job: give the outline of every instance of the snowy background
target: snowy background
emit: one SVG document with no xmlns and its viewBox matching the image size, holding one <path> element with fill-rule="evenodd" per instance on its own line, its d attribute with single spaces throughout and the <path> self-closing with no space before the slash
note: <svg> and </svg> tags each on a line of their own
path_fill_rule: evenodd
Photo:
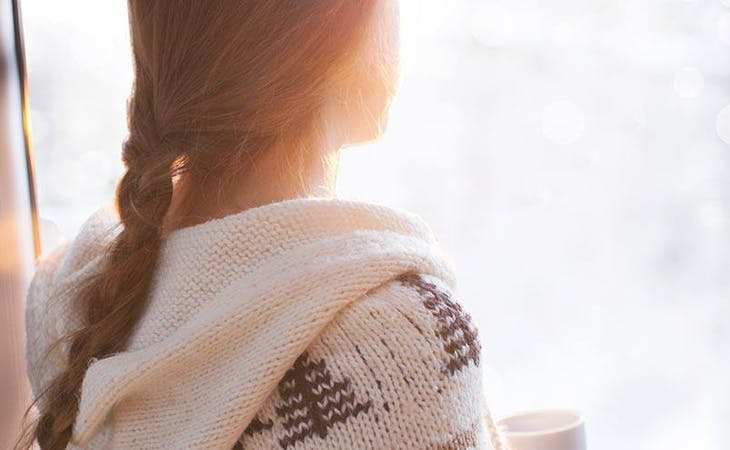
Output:
<svg viewBox="0 0 730 450">
<path fill-rule="evenodd" d="M 484 345 L 485 385 L 496 416 L 525 409 L 549 407 L 577 408 L 586 416 L 590 449 L 724 450 L 730 448 L 730 113 L 730 0 L 403 0 L 404 77 L 385 139 L 377 144 L 344 152 L 339 183 L 340 196 L 377 202 L 414 211 L 428 220 L 459 269 L 459 298 L 478 323 Z M 72 236 L 87 215 L 109 199 L 121 170 L 119 151 L 125 132 L 125 102 L 132 81 L 124 2 L 24 0 L 23 5 L 41 215 L 57 223 L 63 235 Z"/>
</svg>

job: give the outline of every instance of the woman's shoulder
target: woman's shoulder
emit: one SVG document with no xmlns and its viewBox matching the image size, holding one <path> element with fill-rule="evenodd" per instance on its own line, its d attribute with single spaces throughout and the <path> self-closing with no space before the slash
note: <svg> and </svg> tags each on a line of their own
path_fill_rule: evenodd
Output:
<svg viewBox="0 0 730 450">
<path fill-rule="evenodd" d="M 353 448 L 352 442 L 368 443 L 357 448 L 392 448 L 395 442 L 402 448 L 487 448 L 488 437 L 483 418 L 485 408 L 480 367 L 481 346 L 477 329 L 470 316 L 455 298 L 448 284 L 433 276 L 413 273 L 399 276 L 373 290 L 338 313 L 334 319 L 297 359 L 281 381 L 274 395 L 241 436 L 242 448 L 262 448 L 275 437 L 284 449 L 304 442 L 319 448 Z"/>
<path fill-rule="evenodd" d="M 454 290 L 444 281 L 435 276 L 422 273 L 405 273 L 382 285 L 344 310 L 335 320 L 333 325 L 341 330 L 358 333 L 359 343 L 363 345 L 371 343 L 376 346 L 403 345 L 406 353 L 417 348 L 422 359 L 419 363 L 420 367 L 438 368 L 439 373 L 446 378 L 457 376 L 460 372 L 480 366 L 481 352 L 481 342 L 478 328 L 471 315 L 456 297 Z"/>
</svg>

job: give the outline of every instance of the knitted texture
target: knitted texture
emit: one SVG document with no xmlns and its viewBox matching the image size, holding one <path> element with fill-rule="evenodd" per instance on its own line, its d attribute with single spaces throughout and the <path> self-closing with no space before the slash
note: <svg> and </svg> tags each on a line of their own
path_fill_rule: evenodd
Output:
<svg viewBox="0 0 730 450">
<path fill-rule="evenodd" d="M 416 215 L 372 204 L 336 199 L 288 199 L 172 232 L 164 241 L 147 309 L 125 351 L 91 362 L 83 381 L 80 405 L 70 448 L 169 449 L 460 449 L 487 448 L 490 431 L 482 417 L 486 412 L 481 384 L 479 335 L 468 314 L 454 298 L 455 281 L 452 266 L 440 250 L 431 229 Z M 60 337 L 82 326 L 72 303 L 82 282 L 103 263 L 104 252 L 119 227 L 115 214 L 102 209 L 88 220 L 75 240 L 49 255 L 40 265 L 30 286 L 27 305 L 28 359 L 29 378 L 37 395 L 63 367 L 69 345 L 50 346 Z"/>
</svg>

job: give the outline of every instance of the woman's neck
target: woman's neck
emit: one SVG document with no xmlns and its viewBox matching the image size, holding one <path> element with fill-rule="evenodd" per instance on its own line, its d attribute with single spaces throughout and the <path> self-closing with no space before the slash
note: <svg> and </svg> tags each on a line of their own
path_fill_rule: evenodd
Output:
<svg viewBox="0 0 730 450">
<path fill-rule="evenodd" d="M 203 180 L 190 180 L 182 178 L 175 186 L 171 205 L 165 220 L 165 232 L 233 214 L 247 209 L 293 198 L 310 197 L 336 197 L 337 172 L 339 161 L 340 145 L 332 144 L 299 157 L 283 145 L 266 151 L 252 164 L 249 170 L 239 176 L 233 178 L 227 187 L 222 187 L 220 177 L 210 176 Z"/>
</svg>

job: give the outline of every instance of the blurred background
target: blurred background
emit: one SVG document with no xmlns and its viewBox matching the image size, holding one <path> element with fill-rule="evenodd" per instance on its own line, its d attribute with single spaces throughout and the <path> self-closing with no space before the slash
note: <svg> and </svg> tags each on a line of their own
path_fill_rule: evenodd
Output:
<svg viewBox="0 0 730 450">
<path fill-rule="evenodd" d="M 485 387 L 495 416 L 531 408 L 562 407 L 579 409 L 586 416 L 590 449 L 730 449 L 730 177 L 730 0 L 402 0 L 404 68 L 401 91 L 394 104 L 387 136 L 379 143 L 343 152 L 338 195 L 411 210 L 428 221 L 455 263 L 459 274 L 458 297 L 479 325 L 486 363 Z M 126 132 L 125 107 L 132 77 L 125 2 L 26 0 L 22 2 L 41 216 L 57 224 L 43 227 L 46 250 L 62 237 L 71 238 L 88 215 L 111 199 L 117 177 L 121 174 L 120 149 Z"/>
</svg>

